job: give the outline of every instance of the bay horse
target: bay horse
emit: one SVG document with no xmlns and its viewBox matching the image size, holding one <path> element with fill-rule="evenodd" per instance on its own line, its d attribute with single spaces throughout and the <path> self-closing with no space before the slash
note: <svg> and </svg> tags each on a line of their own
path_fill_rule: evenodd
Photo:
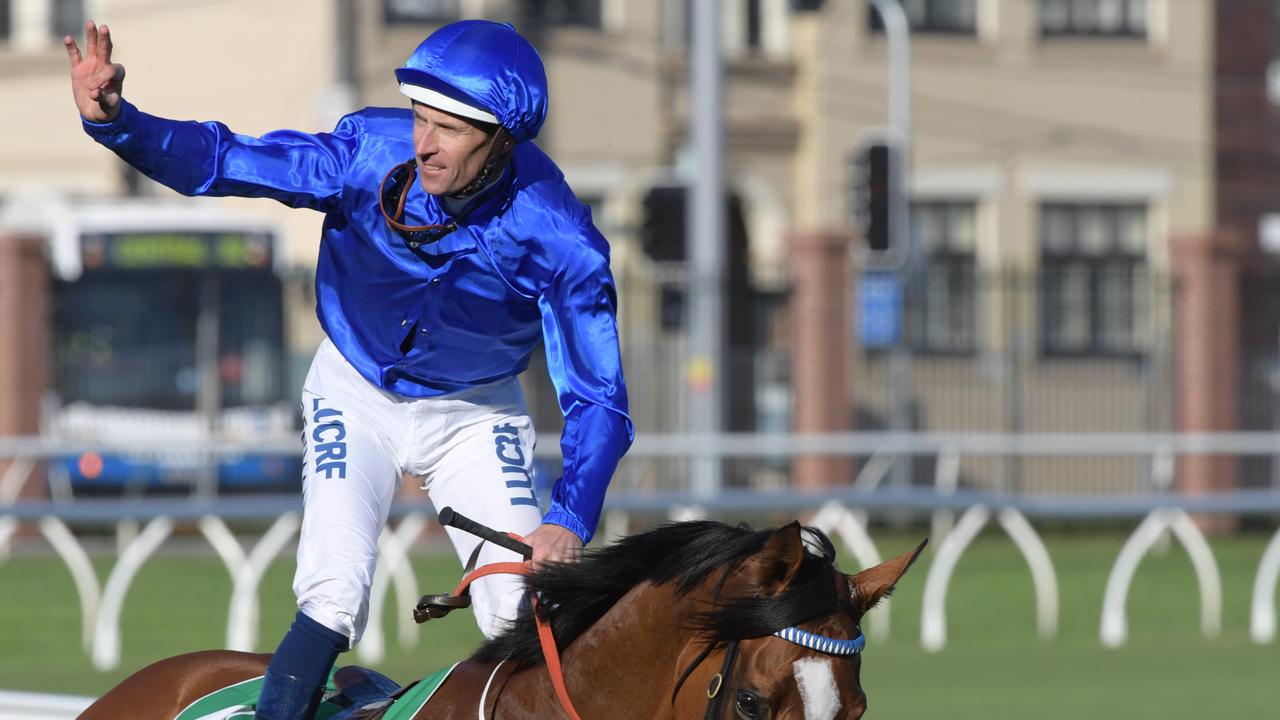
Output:
<svg viewBox="0 0 1280 720">
<path fill-rule="evenodd" d="M 565 718 L 539 644 L 535 612 L 547 620 L 562 655 L 563 681 L 583 720 L 662 720 L 680 718 L 855 720 L 864 714 L 867 700 L 860 683 L 863 615 L 890 592 L 926 545 L 850 576 L 835 568 L 833 544 L 821 532 L 792 523 L 778 529 L 756 530 L 707 520 L 666 524 L 598 549 L 589 549 L 578 563 L 544 565 L 525 578 L 538 600 L 535 609 L 526 606 L 512 625 L 459 664 L 413 718 L 428 720 Z M 270 655 L 207 650 L 162 660 L 133 674 L 86 709 L 80 720 L 171 720 L 194 701 L 216 690 L 264 674 Z"/>
</svg>

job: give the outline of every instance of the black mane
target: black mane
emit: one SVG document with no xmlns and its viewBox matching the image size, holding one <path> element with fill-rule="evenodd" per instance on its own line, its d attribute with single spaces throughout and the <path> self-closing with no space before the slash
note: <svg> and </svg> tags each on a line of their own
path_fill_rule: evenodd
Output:
<svg viewBox="0 0 1280 720">
<path fill-rule="evenodd" d="M 656 585 L 674 583 L 677 595 L 685 595 L 710 577 L 720 577 L 739 560 L 759 552 L 776 530 L 751 530 L 708 520 L 665 524 L 602 548 L 586 550 L 582 562 L 550 565 L 527 576 L 526 585 L 538 594 L 542 616 L 549 618 L 557 641 L 562 650 L 587 630 L 637 584 L 648 581 Z M 690 629 L 711 644 L 765 636 L 783 628 L 831 615 L 836 611 L 834 549 L 827 537 L 814 528 L 805 528 L 808 543 L 816 546 L 821 555 L 807 553 L 793 582 L 777 595 L 765 597 L 727 598 L 696 618 Z M 511 658 L 525 666 L 543 662 L 534 619 L 527 603 L 510 629 L 483 644 L 471 658 L 483 662 Z"/>
</svg>

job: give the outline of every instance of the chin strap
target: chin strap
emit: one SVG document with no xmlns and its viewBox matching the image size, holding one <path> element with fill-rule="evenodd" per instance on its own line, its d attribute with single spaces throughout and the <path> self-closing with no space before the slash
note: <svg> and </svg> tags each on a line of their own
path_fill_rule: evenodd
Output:
<svg viewBox="0 0 1280 720">
<path fill-rule="evenodd" d="M 486 160 L 476 178 L 450 197 L 462 199 L 471 196 L 483 189 L 498 173 L 506 163 L 515 144 L 507 130 L 503 126 L 498 126 Z"/>
</svg>

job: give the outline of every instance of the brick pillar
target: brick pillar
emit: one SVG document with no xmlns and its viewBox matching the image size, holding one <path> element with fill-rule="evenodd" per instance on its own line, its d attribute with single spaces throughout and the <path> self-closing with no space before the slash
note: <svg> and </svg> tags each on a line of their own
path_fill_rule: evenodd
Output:
<svg viewBox="0 0 1280 720">
<path fill-rule="evenodd" d="M 792 273 L 792 288 L 790 304 L 794 406 L 793 431 L 800 433 L 838 432 L 852 430 L 849 371 L 849 338 L 851 330 L 851 293 L 848 249 L 852 240 L 848 235 L 836 233 L 794 233 L 787 237 Z M 852 483 L 853 477 L 851 458 L 827 456 L 796 457 L 793 466 L 792 479 L 794 487 L 809 488 Z"/>
<path fill-rule="evenodd" d="M 39 412 L 41 396 L 48 387 L 49 346 L 49 277 L 42 238 L 0 235 L 0 435 L 36 435 L 39 431 Z M 21 497 L 43 497 L 47 494 L 44 482 L 28 482 L 21 493 Z M 0 474 L 9 468 L 10 458 L 0 458 Z M 31 476 L 40 476 L 38 468 Z"/>
<path fill-rule="evenodd" d="M 1231 235 L 1219 234 L 1174 238 L 1171 244 L 1176 287 L 1175 301 L 1177 429 L 1184 432 L 1232 431 L 1238 429 L 1240 342 L 1239 271 L 1240 252 Z M 1237 487 L 1237 461 L 1233 456 L 1187 455 L 1179 459 L 1177 482 L 1178 492 L 1193 495 Z M 1215 515 L 1195 518 L 1202 528 L 1210 532 L 1228 532 L 1236 526 L 1237 518 Z"/>
</svg>

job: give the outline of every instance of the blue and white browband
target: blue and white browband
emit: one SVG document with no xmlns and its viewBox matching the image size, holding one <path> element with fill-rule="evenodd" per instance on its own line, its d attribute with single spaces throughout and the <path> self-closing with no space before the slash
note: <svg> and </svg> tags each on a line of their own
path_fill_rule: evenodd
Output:
<svg viewBox="0 0 1280 720">
<path fill-rule="evenodd" d="M 865 637 L 860 631 L 856 638 L 849 640 L 844 640 L 827 637 L 792 626 L 774 633 L 775 636 L 810 649 L 827 654 L 842 656 L 854 655 L 860 653 L 865 647 Z"/>
</svg>

